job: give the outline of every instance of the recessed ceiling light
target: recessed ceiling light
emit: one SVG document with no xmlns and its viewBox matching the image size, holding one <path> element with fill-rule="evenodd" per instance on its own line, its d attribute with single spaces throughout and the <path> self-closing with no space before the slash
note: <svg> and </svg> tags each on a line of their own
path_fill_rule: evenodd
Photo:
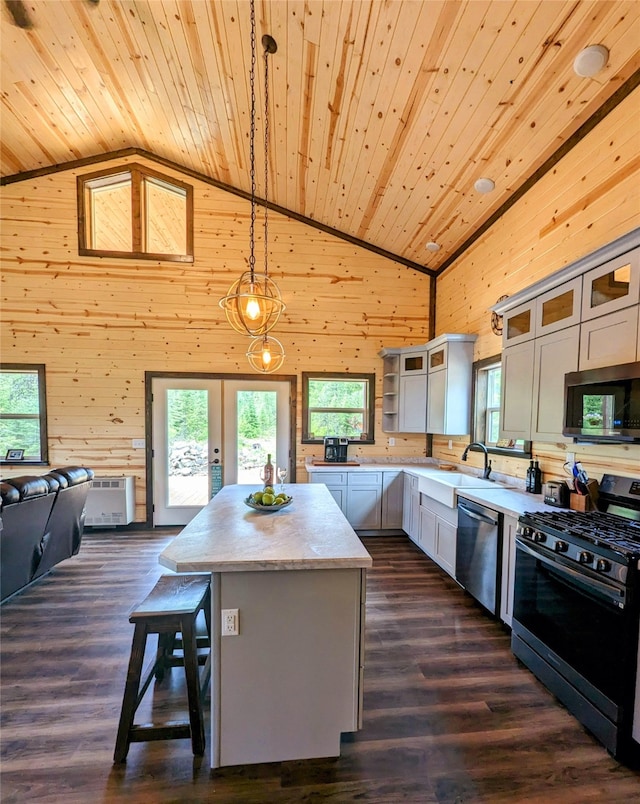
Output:
<svg viewBox="0 0 640 804">
<path fill-rule="evenodd" d="M 604 45 L 593 45 L 585 48 L 576 56 L 573 66 L 574 72 L 581 77 L 593 77 L 605 67 L 609 58 L 609 51 Z"/>
<path fill-rule="evenodd" d="M 485 177 L 477 179 L 474 185 L 475 190 L 480 193 L 489 193 L 495 189 L 495 183 L 492 179 Z"/>
<path fill-rule="evenodd" d="M 433 241 L 431 241 L 426 244 L 426 249 L 432 252 L 437 252 L 441 248 L 440 244 L 437 243 Z"/>
</svg>

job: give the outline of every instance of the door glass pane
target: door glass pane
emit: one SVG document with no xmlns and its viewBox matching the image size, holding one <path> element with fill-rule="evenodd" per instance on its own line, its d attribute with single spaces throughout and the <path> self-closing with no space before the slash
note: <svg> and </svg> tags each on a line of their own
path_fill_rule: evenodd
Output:
<svg viewBox="0 0 640 804">
<path fill-rule="evenodd" d="M 208 466 L 209 462 L 208 443 L 208 390 L 168 389 L 167 394 L 167 406 L 168 506 L 189 506 L 206 505 L 209 499 L 208 490 Z"/>
<path fill-rule="evenodd" d="M 261 485 L 260 473 L 270 453 L 275 475 L 276 465 L 288 465 L 288 456 L 276 456 L 277 414 L 277 391 L 237 391 L 237 454 L 238 458 L 237 475 L 237 483 Z"/>
<path fill-rule="evenodd" d="M 558 321 L 568 318 L 573 314 L 573 303 L 574 291 L 570 290 L 544 302 L 542 306 L 542 326 L 547 326 Z"/>
<path fill-rule="evenodd" d="M 595 307 L 608 302 L 628 295 L 630 291 L 630 265 L 628 264 L 605 274 L 592 282 L 591 289 L 591 308 Z"/>
<path fill-rule="evenodd" d="M 531 311 L 528 309 L 520 313 L 512 316 L 508 319 L 507 328 L 507 339 L 511 339 L 528 333 L 531 331 Z"/>
</svg>

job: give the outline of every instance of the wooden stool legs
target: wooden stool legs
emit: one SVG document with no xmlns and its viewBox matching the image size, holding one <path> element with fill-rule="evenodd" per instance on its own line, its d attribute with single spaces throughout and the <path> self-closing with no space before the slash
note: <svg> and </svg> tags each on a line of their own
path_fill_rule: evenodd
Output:
<svg viewBox="0 0 640 804">
<path fill-rule="evenodd" d="M 186 590 L 182 608 L 176 601 L 183 589 L 179 586 L 180 576 L 164 576 L 139 610 L 132 613 L 130 620 L 135 626 L 114 755 L 114 764 L 125 761 L 131 742 L 186 738 L 190 736 L 194 755 L 204 755 L 205 743 L 203 700 L 210 678 L 211 666 L 210 588 L 208 576 L 186 576 L 192 588 Z M 178 663 L 183 665 L 186 679 L 188 706 L 188 721 L 173 722 L 160 725 L 134 725 L 135 714 L 153 677 L 162 678 L 166 667 Z M 198 641 L 196 630 L 196 615 L 204 608 L 208 634 L 209 651 L 201 679 L 199 670 Z M 155 662 L 142 682 L 142 669 L 148 634 L 158 633 L 158 650 Z M 172 655 L 178 631 L 181 636 L 183 656 L 179 658 Z M 203 578 L 207 579 L 199 584 L 193 582 Z"/>
</svg>

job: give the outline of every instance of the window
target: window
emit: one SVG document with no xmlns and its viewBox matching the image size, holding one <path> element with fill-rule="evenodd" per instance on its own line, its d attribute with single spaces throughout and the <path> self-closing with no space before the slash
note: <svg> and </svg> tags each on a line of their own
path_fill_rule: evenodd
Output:
<svg viewBox="0 0 640 804">
<path fill-rule="evenodd" d="M 529 457 L 531 453 L 529 441 L 519 440 L 500 439 L 501 389 L 502 372 L 501 367 L 501 355 L 475 362 L 473 367 L 474 379 L 474 392 L 472 440 L 484 443 L 491 453 L 510 454 Z"/>
<path fill-rule="evenodd" d="M 48 463 L 46 407 L 45 365 L 0 364 L 0 463 L 8 464 L 23 463 Z"/>
<path fill-rule="evenodd" d="M 302 373 L 303 432 L 302 443 L 313 443 L 322 442 L 325 436 L 339 436 L 363 443 L 374 443 L 374 398 L 375 374 L 335 373 Z"/>
<path fill-rule="evenodd" d="M 193 262 L 193 187 L 138 165 L 128 165 L 78 177 L 78 217 L 79 251 L 80 255 Z"/>
</svg>

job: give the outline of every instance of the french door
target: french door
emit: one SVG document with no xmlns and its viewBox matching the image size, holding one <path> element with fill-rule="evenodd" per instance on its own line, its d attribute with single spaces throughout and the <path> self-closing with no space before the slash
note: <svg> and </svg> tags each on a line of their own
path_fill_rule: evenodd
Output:
<svg viewBox="0 0 640 804">
<path fill-rule="evenodd" d="M 152 447 L 153 525 L 183 525 L 188 523 L 223 485 L 234 483 L 260 485 L 260 471 L 270 454 L 273 465 L 286 465 L 290 472 L 290 385 L 288 381 L 273 381 L 160 377 L 153 377 L 151 382 L 152 400 Z"/>
</svg>

